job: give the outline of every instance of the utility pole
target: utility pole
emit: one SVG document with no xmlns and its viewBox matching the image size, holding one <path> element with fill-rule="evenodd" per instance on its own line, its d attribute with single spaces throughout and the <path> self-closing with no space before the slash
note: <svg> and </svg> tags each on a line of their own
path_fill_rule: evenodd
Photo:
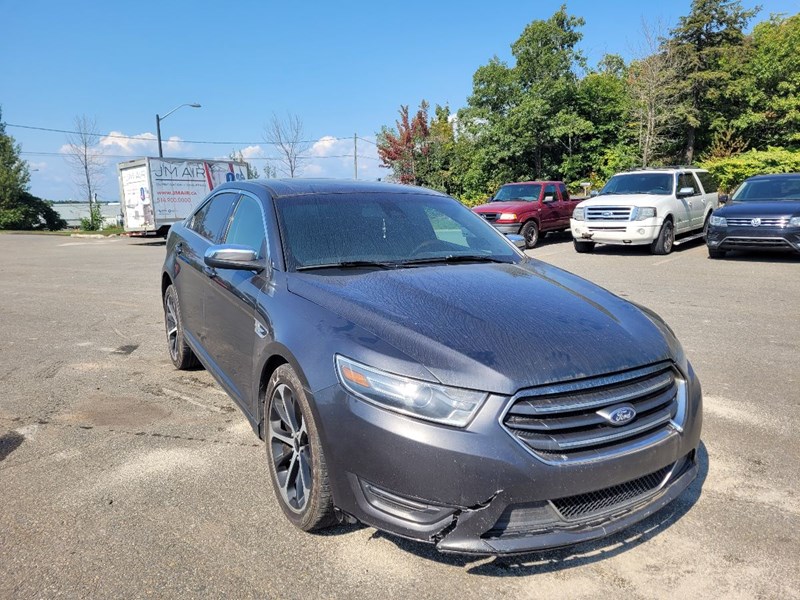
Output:
<svg viewBox="0 0 800 600">
<path fill-rule="evenodd" d="M 358 181 L 358 164 L 357 157 L 358 159 L 357 152 L 357 133 L 354 133 L 354 179 Z"/>
</svg>

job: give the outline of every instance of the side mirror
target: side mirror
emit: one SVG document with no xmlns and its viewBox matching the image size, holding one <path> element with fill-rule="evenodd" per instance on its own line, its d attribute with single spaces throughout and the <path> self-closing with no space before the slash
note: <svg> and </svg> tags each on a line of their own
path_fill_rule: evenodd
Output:
<svg viewBox="0 0 800 600">
<path fill-rule="evenodd" d="M 592 190 L 589 195 L 590 198 L 593 198 L 599 196 L 599 191 L 595 190 Z"/>
<path fill-rule="evenodd" d="M 526 244 L 525 239 L 522 235 L 516 234 L 506 234 L 507 239 L 511 242 L 518 248 L 524 250 Z"/>
<path fill-rule="evenodd" d="M 682 198 L 690 196 L 693 196 L 695 193 L 695 189 L 692 187 L 683 187 L 678 191 L 676 195 L 678 198 Z"/>
<path fill-rule="evenodd" d="M 546 203 L 550 203 L 555 201 L 555 197 L 552 195 L 546 195 L 545 197 L 544 195 L 543 202 Z"/>
<path fill-rule="evenodd" d="M 216 245 L 208 247 L 204 255 L 204 261 L 207 266 L 222 269 L 247 270 L 259 272 L 265 268 L 264 261 L 258 261 L 258 253 L 250 247 L 238 245 Z"/>
<path fill-rule="evenodd" d="M 718 202 L 722 204 L 726 204 L 729 200 L 729 195 L 727 194 L 719 194 L 718 197 Z"/>
</svg>

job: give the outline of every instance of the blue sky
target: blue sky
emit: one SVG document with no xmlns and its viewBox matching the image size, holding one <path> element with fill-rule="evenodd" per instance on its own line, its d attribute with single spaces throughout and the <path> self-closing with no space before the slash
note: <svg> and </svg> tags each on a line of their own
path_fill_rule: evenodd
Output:
<svg viewBox="0 0 800 600">
<path fill-rule="evenodd" d="M 264 126 L 273 114 L 295 113 L 303 119 L 307 139 L 317 140 L 305 165 L 304 176 L 353 177 L 351 151 L 353 134 L 372 140 L 383 124 L 394 124 L 400 103 L 415 106 L 422 99 L 460 109 L 470 94 L 474 70 L 495 55 L 508 61 L 511 46 L 529 21 L 548 18 L 560 7 L 562 0 L 472 2 L 468 0 L 445 2 L 329 2 L 203 1 L 73 2 L 0 0 L 0 103 L 6 124 L 70 130 L 76 115 L 95 117 L 99 132 L 148 137 L 155 135 L 155 117 L 184 102 L 200 102 L 201 109 L 182 108 L 161 123 L 166 155 L 212 158 L 226 156 L 232 149 L 243 150 L 261 168 L 272 151 L 263 141 Z M 671 28 L 690 6 L 690 1 L 578 0 L 568 3 L 568 12 L 585 18 L 581 48 L 592 65 L 606 53 L 618 53 L 629 59 L 641 44 L 642 19 Z M 7 126 L 7 130 L 20 144 L 32 168 L 31 193 L 53 200 L 76 198 L 78 193 L 70 170 L 60 153 L 66 135 Z M 116 163 L 129 157 L 158 155 L 155 141 L 105 139 L 106 167 L 99 198 L 117 200 Z M 359 141 L 359 176 L 368 180 L 384 176 L 373 145 Z M 771 13 L 796 13 L 800 8 L 799 0 L 764 0 L 760 19 Z M 228 145 L 188 143 L 183 140 L 241 142 Z M 744 0 L 746 8 L 757 3 Z"/>
</svg>

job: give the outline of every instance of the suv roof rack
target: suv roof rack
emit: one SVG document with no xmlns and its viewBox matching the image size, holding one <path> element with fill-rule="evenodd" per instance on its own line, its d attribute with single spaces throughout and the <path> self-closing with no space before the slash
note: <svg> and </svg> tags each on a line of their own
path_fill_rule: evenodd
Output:
<svg viewBox="0 0 800 600">
<path fill-rule="evenodd" d="M 689 169 L 694 169 L 701 170 L 701 167 L 696 166 L 692 165 L 667 165 L 669 166 L 647 167 L 635 167 L 627 169 L 623 172 L 650 171 L 668 170 Z"/>
</svg>

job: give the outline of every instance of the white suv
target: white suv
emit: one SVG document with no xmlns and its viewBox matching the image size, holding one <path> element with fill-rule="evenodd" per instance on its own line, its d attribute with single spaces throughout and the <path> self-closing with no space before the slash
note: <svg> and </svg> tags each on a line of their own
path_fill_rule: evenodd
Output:
<svg viewBox="0 0 800 600">
<path fill-rule="evenodd" d="M 669 254 L 675 245 L 702 236 L 712 212 L 718 204 L 717 185 L 709 172 L 701 169 L 680 167 L 632 170 L 614 175 L 597 195 L 578 204 L 573 213 L 570 224 L 575 250 L 580 253 L 592 252 L 596 243 L 623 245 L 649 245 L 653 254 Z"/>
</svg>

